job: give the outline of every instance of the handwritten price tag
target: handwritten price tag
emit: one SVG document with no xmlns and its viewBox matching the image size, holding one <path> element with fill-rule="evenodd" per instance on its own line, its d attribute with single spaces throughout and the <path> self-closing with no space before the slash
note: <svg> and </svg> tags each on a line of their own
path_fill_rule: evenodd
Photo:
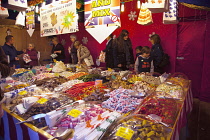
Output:
<svg viewBox="0 0 210 140">
<path fill-rule="evenodd" d="M 54 73 L 54 76 L 59 77 L 59 73 Z"/>
<path fill-rule="evenodd" d="M 42 104 L 43 104 L 49 100 L 45 98 L 42 98 L 38 100 L 37 103 Z"/>
<path fill-rule="evenodd" d="M 116 133 L 115 135 L 125 139 L 128 140 L 130 140 L 132 137 L 134 133 L 134 131 L 130 129 L 122 127 L 119 127 L 119 128 Z"/>
<path fill-rule="evenodd" d="M 71 109 L 73 110 L 69 111 L 68 115 L 73 116 L 71 117 L 77 118 L 82 112 L 76 109 Z"/>
<path fill-rule="evenodd" d="M 27 91 L 23 90 L 25 91 L 21 91 L 17 94 L 22 95 L 28 94 L 27 93 Z"/>
</svg>

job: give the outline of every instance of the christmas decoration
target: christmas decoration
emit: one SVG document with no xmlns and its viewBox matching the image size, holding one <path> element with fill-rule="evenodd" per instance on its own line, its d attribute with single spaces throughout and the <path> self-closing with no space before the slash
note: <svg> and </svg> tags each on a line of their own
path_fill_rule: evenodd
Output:
<svg viewBox="0 0 210 140">
<path fill-rule="evenodd" d="M 85 45 L 86 43 L 87 45 L 88 39 L 87 37 L 83 37 L 82 41 Z"/>
<path fill-rule="evenodd" d="M 163 15 L 163 23 L 166 24 L 177 24 L 178 22 L 178 17 L 177 13 L 178 9 L 177 0 L 170 0 L 169 5 L 169 12 L 164 12 Z"/>
<path fill-rule="evenodd" d="M 128 14 L 129 20 L 133 20 L 134 21 L 137 16 L 136 13 L 136 11 L 132 12 L 134 11 L 130 11 L 130 14 Z"/>
<path fill-rule="evenodd" d="M 145 25 L 149 25 L 153 23 L 151 11 L 147 8 L 147 3 L 142 3 L 142 6 L 140 10 L 139 16 L 137 22 L 138 24 Z"/>
<path fill-rule="evenodd" d="M 64 39 L 62 39 L 61 43 L 64 47 L 66 43 L 66 40 Z"/>
</svg>

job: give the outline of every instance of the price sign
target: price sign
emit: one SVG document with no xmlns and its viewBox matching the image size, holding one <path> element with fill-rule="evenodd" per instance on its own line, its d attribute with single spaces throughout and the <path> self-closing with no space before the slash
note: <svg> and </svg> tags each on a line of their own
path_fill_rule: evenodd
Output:
<svg viewBox="0 0 210 140">
<path fill-rule="evenodd" d="M 67 114 L 75 118 L 77 118 L 82 112 L 76 109 L 73 109 Z"/>
<path fill-rule="evenodd" d="M 42 104 L 43 104 L 49 100 L 45 98 L 42 98 L 38 100 L 37 103 Z"/>
<path fill-rule="evenodd" d="M 28 94 L 27 93 L 27 91 L 23 90 L 25 91 L 21 91 L 17 94 L 22 95 Z"/>
<path fill-rule="evenodd" d="M 134 133 L 134 131 L 130 129 L 122 127 L 120 127 L 117 131 L 115 135 L 125 139 L 128 140 L 130 140 L 132 137 Z"/>
</svg>

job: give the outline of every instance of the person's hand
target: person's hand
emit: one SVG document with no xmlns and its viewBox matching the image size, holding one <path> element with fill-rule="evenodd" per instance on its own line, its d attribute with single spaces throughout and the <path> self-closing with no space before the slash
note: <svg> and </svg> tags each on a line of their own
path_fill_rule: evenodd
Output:
<svg viewBox="0 0 210 140">
<path fill-rule="evenodd" d="M 122 67 L 122 64 L 119 64 L 116 66 L 121 67 Z"/>
<path fill-rule="evenodd" d="M 25 53 L 26 53 L 26 49 L 21 50 Z"/>
<path fill-rule="evenodd" d="M 132 64 L 130 64 L 129 67 L 133 68 L 135 66 Z"/>
<path fill-rule="evenodd" d="M 70 45 L 68 49 L 69 53 L 71 53 L 71 49 Z"/>
<path fill-rule="evenodd" d="M 19 60 L 19 58 L 17 57 L 15 57 L 15 60 Z"/>
</svg>

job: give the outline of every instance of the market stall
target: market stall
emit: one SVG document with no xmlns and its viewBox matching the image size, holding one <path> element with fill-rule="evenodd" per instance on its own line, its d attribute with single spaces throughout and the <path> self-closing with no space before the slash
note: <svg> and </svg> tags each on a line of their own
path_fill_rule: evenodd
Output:
<svg viewBox="0 0 210 140">
<path fill-rule="evenodd" d="M 10 78 L 2 79 L 1 81 L 5 94 L 4 103 L 3 107 L 4 111 L 4 115 L 2 119 L 1 130 L 1 135 L 6 139 L 55 139 L 71 139 L 75 140 L 80 139 L 113 139 L 117 138 L 130 139 L 145 138 L 170 139 L 174 140 L 179 139 L 179 134 L 181 130 L 187 124 L 187 116 L 192 109 L 192 95 L 190 86 L 190 82 L 184 74 L 176 73 L 171 75 L 167 74 L 160 75 L 153 73 L 148 73 L 134 74 L 130 71 L 124 71 L 116 72 L 111 69 L 104 71 L 99 68 L 89 69 L 89 72 L 72 72 L 73 68 L 65 68 L 65 71 L 53 73 L 57 67 L 52 64 L 53 68 L 37 67 L 31 70 L 17 69 L 15 74 Z M 24 123 L 23 121 L 29 121 Z"/>
</svg>

